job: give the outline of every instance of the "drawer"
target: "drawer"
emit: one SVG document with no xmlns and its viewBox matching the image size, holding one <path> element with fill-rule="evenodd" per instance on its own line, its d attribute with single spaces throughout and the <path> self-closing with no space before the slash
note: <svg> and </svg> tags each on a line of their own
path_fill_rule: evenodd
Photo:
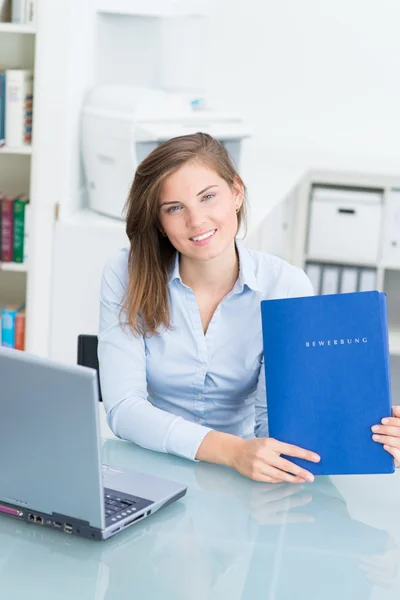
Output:
<svg viewBox="0 0 400 600">
<path fill-rule="evenodd" d="M 310 213 L 308 237 L 307 259 L 360 264 L 376 264 L 379 255 L 383 197 L 381 192 L 343 189 L 333 189 L 321 187 L 313 190 L 310 206 Z"/>
</svg>

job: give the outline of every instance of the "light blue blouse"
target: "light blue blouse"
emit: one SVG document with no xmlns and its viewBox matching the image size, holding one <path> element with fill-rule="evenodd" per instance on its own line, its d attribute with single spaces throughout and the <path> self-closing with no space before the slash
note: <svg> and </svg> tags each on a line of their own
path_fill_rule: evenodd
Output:
<svg viewBox="0 0 400 600">
<path fill-rule="evenodd" d="M 128 279 L 128 249 L 123 249 L 106 264 L 103 274 L 100 299 L 99 345 L 98 350 L 102 393 L 108 424 L 117 437 L 133 441 L 146 448 L 175 454 L 194 460 L 198 449 L 206 434 L 212 429 L 246 438 L 268 436 L 268 431 L 260 304 L 261 300 L 312 295 L 312 286 L 304 271 L 275 256 L 247 249 L 241 242 L 236 241 L 239 257 L 239 276 L 233 288 L 217 307 L 205 335 L 194 293 L 180 278 L 178 253 L 169 275 L 168 292 L 173 328 L 146 339 L 131 333 L 128 327 L 122 327 L 118 318 Z"/>
</svg>

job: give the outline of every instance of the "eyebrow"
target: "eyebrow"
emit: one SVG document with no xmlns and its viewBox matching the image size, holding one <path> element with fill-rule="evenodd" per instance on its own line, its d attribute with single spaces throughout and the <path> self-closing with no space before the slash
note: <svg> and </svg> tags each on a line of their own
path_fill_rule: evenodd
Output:
<svg viewBox="0 0 400 600">
<path fill-rule="evenodd" d="M 216 184 L 212 184 L 214 185 L 210 185 L 205 188 L 198 193 L 197 192 L 196 196 L 200 196 L 201 195 L 208 190 L 215 187 L 220 187 Z M 172 201 L 168 202 L 165 202 L 160 205 L 160 209 L 163 206 L 180 203 L 178 202 L 180 201 Z"/>
</svg>

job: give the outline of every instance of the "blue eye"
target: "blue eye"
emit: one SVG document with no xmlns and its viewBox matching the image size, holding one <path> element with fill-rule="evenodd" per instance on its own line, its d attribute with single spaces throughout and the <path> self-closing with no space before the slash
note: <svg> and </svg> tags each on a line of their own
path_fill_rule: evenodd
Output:
<svg viewBox="0 0 400 600">
<path fill-rule="evenodd" d="M 173 206 L 167 209 L 166 212 L 169 213 L 177 212 L 177 209 L 180 209 L 180 206 L 178 205 L 174 206 Z"/>
<path fill-rule="evenodd" d="M 214 197 L 216 195 L 214 194 L 209 194 L 204 196 L 203 196 L 202 200 L 208 200 Z"/>
</svg>

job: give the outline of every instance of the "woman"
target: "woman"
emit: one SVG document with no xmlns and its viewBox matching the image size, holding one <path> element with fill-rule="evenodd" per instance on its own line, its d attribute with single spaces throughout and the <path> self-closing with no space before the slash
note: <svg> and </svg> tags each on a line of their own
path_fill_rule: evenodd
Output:
<svg viewBox="0 0 400 600">
<path fill-rule="evenodd" d="M 313 295 L 312 286 L 303 271 L 274 256 L 247 250 L 235 237 L 245 218 L 245 187 L 222 144 L 208 135 L 198 133 L 171 139 L 158 147 L 138 166 L 127 203 L 126 231 L 130 242 L 130 250 L 123 250 L 106 265 L 102 279 L 99 339 L 99 356 L 102 393 L 109 425 L 116 435 L 150 449 L 176 454 L 191 459 L 228 465 L 247 477 L 264 482 L 286 481 L 296 483 L 313 480 L 312 474 L 279 455 L 283 454 L 317 462 L 321 458 L 311 451 L 268 438 L 266 399 L 260 312 L 260 300 Z M 381 428 L 386 448 L 396 459 L 400 460 L 400 409 L 395 407 L 392 422 Z"/>
</svg>

